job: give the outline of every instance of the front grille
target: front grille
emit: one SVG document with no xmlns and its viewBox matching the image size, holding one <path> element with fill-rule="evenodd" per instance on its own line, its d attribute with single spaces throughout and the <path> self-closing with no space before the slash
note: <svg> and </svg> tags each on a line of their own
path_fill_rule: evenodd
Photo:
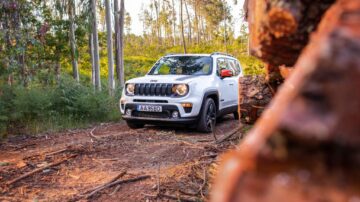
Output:
<svg viewBox="0 0 360 202">
<path fill-rule="evenodd" d="M 166 100 L 151 100 L 137 99 L 132 100 L 135 102 L 148 103 L 168 103 L 168 101 Z"/>
<path fill-rule="evenodd" d="M 134 95 L 147 96 L 171 96 L 173 95 L 172 90 L 173 84 L 162 84 L 148 83 L 144 83 L 142 84 L 135 84 L 135 90 Z"/>
<path fill-rule="evenodd" d="M 134 111 L 132 114 L 132 116 L 137 117 L 154 118 L 170 118 L 170 114 L 169 111 L 162 112 L 158 113 L 148 112 Z"/>
</svg>

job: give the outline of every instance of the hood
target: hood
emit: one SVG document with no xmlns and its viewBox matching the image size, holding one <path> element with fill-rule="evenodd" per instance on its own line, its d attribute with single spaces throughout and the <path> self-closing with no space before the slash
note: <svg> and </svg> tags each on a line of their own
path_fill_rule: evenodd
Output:
<svg viewBox="0 0 360 202">
<path fill-rule="evenodd" d="M 196 75 L 145 75 L 147 76 L 135 78 L 127 81 L 126 83 L 188 83 L 194 79 L 206 76 L 208 75 L 200 75 L 202 76 Z"/>
</svg>

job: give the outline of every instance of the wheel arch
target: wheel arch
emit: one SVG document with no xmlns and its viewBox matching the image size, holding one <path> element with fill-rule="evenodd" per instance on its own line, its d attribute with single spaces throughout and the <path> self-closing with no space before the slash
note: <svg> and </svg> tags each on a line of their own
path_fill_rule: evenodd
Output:
<svg viewBox="0 0 360 202">
<path fill-rule="evenodd" d="M 218 105 L 220 104 L 219 99 L 219 92 L 216 90 L 210 90 L 205 92 L 203 98 L 200 113 L 203 109 L 204 105 L 207 98 L 212 98 L 214 101 L 216 106 L 216 110 L 218 113 L 219 109 L 220 106 Z"/>
</svg>

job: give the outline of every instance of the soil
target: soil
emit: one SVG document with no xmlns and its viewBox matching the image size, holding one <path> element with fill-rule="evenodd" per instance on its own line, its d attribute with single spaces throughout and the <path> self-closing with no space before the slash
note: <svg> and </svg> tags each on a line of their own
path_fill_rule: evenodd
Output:
<svg viewBox="0 0 360 202">
<path fill-rule="evenodd" d="M 205 134 L 197 132 L 193 129 L 152 126 L 148 126 L 142 129 L 135 130 L 129 129 L 124 121 L 117 123 L 102 124 L 89 128 L 51 134 L 43 134 L 35 136 L 13 136 L 0 144 L 0 201 L 121 201 L 177 201 L 166 195 L 173 196 L 191 201 L 207 200 L 211 173 L 207 170 L 211 167 L 215 167 L 217 154 L 231 146 L 230 142 L 220 145 L 215 144 L 213 134 Z M 127 172 L 121 179 L 129 179 L 145 175 L 151 176 L 144 180 L 122 184 L 105 189 L 89 198 L 83 196 L 88 191 L 111 180 L 123 171 Z M 228 115 L 220 120 L 216 128 L 216 136 L 220 138 L 238 126 L 238 122 L 234 120 L 233 116 Z M 66 158 L 72 155 L 76 156 L 58 165 L 43 170 L 9 185 L 10 181 L 26 173 Z"/>
</svg>

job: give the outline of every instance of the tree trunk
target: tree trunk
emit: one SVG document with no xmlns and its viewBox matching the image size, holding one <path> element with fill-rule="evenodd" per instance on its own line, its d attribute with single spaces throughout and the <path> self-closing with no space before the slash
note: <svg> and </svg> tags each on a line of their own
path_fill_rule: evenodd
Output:
<svg viewBox="0 0 360 202">
<path fill-rule="evenodd" d="M 69 9 L 70 30 L 69 36 L 70 40 L 71 54 L 72 66 L 73 74 L 73 78 L 78 82 L 79 82 L 79 78 L 78 63 L 77 59 L 78 57 L 76 52 L 76 48 L 75 29 L 75 24 L 74 19 L 76 14 L 75 13 L 75 4 L 74 0 L 70 0 Z"/>
<path fill-rule="evenodd" d="M 159 8 L 158 1 L 154 0 L 155 11 L 156 17 L 156 28 L 159 42 L 161 45 L 161 29 L 159 19 Z"/>
<path fill-rule="evenodd" d="M 114 78 L 113 50 L 112 30 L 111 21 L 111 13 L 110 0 L 105 0 L 106 14 L 106 18 L 107 38 L 107 45 L 108 65 L 108 81 L 109 95 L 113 96 L 114 94 L 115 85 Z"/>
<path fill-rule="evenodd" d="M 225 11 L 224 13 L 224 41 L 225 51 L 227 54 L 227 22 L 226 24 L 227 16 Z"/>
<path fill-rule="evenodd" d="M 91 58 L 91 82 L 94 87 L 95 87 L 95 69 L 96 65 L 95 65 L 94 48 L 94 43 L 93 34 L 91 34 L 93 33 L 89 34 L 89 50 Z"/>
<path fill-rule="evenodd" d="M 176 1 L 172 0 L 172 6 L 173 14 L 172 12 L 173 24 L 173 46 L 177 45 L 176 44 L 176 13 L 175 6 L 175 2 Z"/>
<path fill-rule="evenodd" d="M 93 17 L 92 28 L 93 42 L 94 50 L 93 48 L 94 62 L 94 66 L 95 84 L 95 88 L 100 91 L 101 91 L 100 69 L 99 54 L 99 49 L 98 34 L 97 27 L 96 8 L 96 0 L 91 0 L 92 8 L 92 13 Z"/>
<path fill-rule="evenodd" d="M 180 0 L 180 18 L 181 28 L 182 40 L 184 52 L 186 55 L 187 51 L 186 48 L 186 44 L 184 32 L 184 28 L 183 15 L 183 0 Z"/>
<path fill-rule="evenodd" d="M 124 86 L 125 81 L 124 68 L 124 27 L 125 15 L 125 11 L 124 0 L 121 0 L 120 11 L 120 40 L 119 47 L 120 53 L 119 57 L 120 67 L 119 72 L 120 70 L 120 82 L 119 84 L 122 89 Z"/>
<path fill-rule="evenodd" d="M 186 2 L 185 0 L 184 4 L 185 2 L 185 7 L 187 15 L 188 21 L 188 32 L 189 30 L 188 37 L 188 44 L 191 44 L 192 42 L 192 32 L 191 21 L 189 12 L 187 3 Z"/>
<path fill-rule="evenodd" d="M 114 11 L 115 29 L 115 58 L 116 74 L 118 82 L 121 88 L 121 82 L 120 63 L 120 32 L 121 32 L 120 28 L 120 24 L 119 4 L 119 0 L 114 0 Z"/>
<path fill-rule="evenodd" d="M 194 1 L 194 6 L 195 18 L 195 22 L 196 20 L 195 24 L 197 35 L 196 34 L 197 40 L 197 44 L 200 44 L 200 33 L 199 22 L 198 9 L 198 5 L 197 1 Z"/>
</svg>

